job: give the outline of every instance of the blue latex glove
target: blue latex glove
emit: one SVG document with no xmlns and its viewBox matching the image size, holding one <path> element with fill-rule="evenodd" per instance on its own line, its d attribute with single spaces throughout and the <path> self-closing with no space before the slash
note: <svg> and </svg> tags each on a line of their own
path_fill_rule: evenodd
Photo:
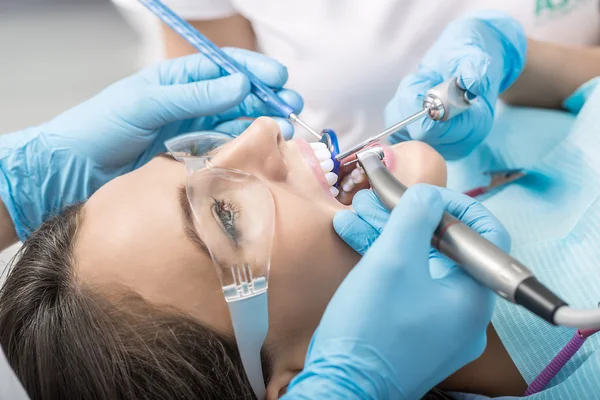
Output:
<svg viewBox="0 0 600 400">
<path fill-rule="evenodd" d="M 507 14 L 499 12 L 480 12 L 459 19 L 449 24 L 435 43 L 427 52 L 416 73 L 408 76 L 402 80 L 394 97 L 387 106 L 385 112 L 386 125 L 390 126 L 422 109 L 423 101 L 428 90 L 450 78 L 459 78 L 459 84 L 470 93 L 479 97 L 469 110 L 446 122 L 436 122 L 428 117 L 407 127 L 408 134 L 412 139 L 424 141 L 436 148 L 446 159 L 456 159 L 466 156 L 484 139 L 491 129 L 494 116 L 494 110 L 499 94 L 506 90 L 518 77 L 524 69 L 527 43 L 523 29 L 519 23 Z M 391 138 L 392 143 L 403 138 L 399 135 Z M 407 132 L 402 132 L 405 138 Z"/>
<path fill-rule="evenodd" d="M 66 205 L 84 200 L 105 183 L 144 164 L 159 152 L 165 151 L 164 141 L 177 135 L 194 131 L 210 130 L 233 134 L 240 134 L 252 121 L 235 119 L 242 117 L 255 117 L 272 114 L 271 110 L 250 92 L 250 82 L 240 74 L 222 77 L 221 69 L 200 53 L 190 56 L 161 63 L 111 86 L 92 99 L 66 112 L 46 124 L 0 137 L 0 195 L 10 214 L 20 238 L 24 239 L 43 222 L 48 215 L 56 212 Z M 279 91 L 279 95 L 299 112 L 303 107 L 302 99 L 295 92 L 281 89 L 287 80 L 287 69 L 268 57 L 244 50 L 231 49 L 227 52 L 268 85 Z M 283 133 L 290 137 L 293 131 L 289 122 L 279 118 Z"/>
<path fill-rule="evenodd" d="M 360 262 L 350 273 L 335 293 L 310 344 L 304 370 L 291 383 L 288 398 L 314 399 L 319 398 L 370 399 L 417 399 L 461 367 L 481 355 L 486 345 L 486 328 L 490 321 L 496 295 L 474 281 L 451 262 L 430 249 L 430 241 L 445 209 L 508 251 L 510 240 L 502 225 L 482 206 L 469 197 L 427 185 L 417 185 L 408 189 L 386 223 L 388 215 L 370 191 L 360 191 L 354 203 L 358 216 L 349 211 L 339 212 L 335 220 L 336 231 L 360 252 L 366 249 L 365 243 L 355 240 L 355 235 L 365 235 L 370 242 L 379 236 Z"/>
<path fill-rule="evenodd" d="M 588 81 L 583 84 L 574 91 L 563 103 L 563 108 L 564 108 L 574 114 L 578 114 L 581 109 L 590 97 L 598 85 L 600 81 L 600 77 L 595 77 Z"/>
</svg>

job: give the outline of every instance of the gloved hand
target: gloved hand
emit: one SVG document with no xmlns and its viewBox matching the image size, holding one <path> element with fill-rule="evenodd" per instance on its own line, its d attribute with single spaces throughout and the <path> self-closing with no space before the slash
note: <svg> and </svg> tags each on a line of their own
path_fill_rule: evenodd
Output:
<svg viewBox="0 0 600 400">
<path fill-rule="evenodd" d="M 521 25 L 507 14 L 499 12 L 479 12 L 462 18 L 450 23 L 426 54 L 419 67 L 417 72 L 406 77 L 402 80 L 394 97 L 386 107 L 385 112 L 386 125 L 390 126 L 422 109 L 423 101 L 428 90 L 450 78 L 458 78 L 459 84 L 471 94 L 479 97 L 467 111 L 446 122 L 436 122 L 428 117 L 409 126 L 406 130 L 412 139 L 424 141 L 436 148 L 446 159 L 452 160 L 466 156 L 485 139 L 492 126 L 495 106 L 500 93 L 506 90 L 519 76 L 524 68 L 527 45 L 525 34 Z M 391 138 L 392 142 L 401 140 L 401 136 Z"/>
<path fill-rule="evenodd" d="M 461 367 L 480 356 L 486 345 L 485 331 L 490 320 L 495 301 L 495 294 L 477 283 L 447 259 L 430 249 L 430 241 L 445 209 L 507 251 L 510 246 L 508 235 L 500 223 L 482 206 L 469 197 L 427 185 L 416 185 L 407 190 L 384 228 L 388 215 L 370 191 L 361 191 L 354 202 L 358 216 L 349 211 L 339 212 L 335 220 L 336 230 L 352 245 L 356 245 L 354 235 L 364 235 L 373 240 L 384 230 L 359 263 L 350 273 L 335 293 L 310 344 L 304 369 L 290 384 L 288 398 L 401 399 L 416 399 Z M 366 247 L 359 241 L 358 250 L 363 251 Z"/>
<path fill-rule="evenodd" d="M 190 56 L 161 63 L 111 86 L 92 99 L 66 112 L 46 124 L 0 137 L 0 195 L 9 212 L 21 240 L 37 228 L 48 215 L 57 211 L 63 206 L 84 200 L 105 183 L 144 164 L 159 152 L 165 151 L 164 141 L 177 135 L 195 131 L 210 130 L 239 135 L 251 121 L 235 119 L 242 117 L 255 117 L 272 114 L 271 110 L 250 92 L 250 82 L 242 75 L 222 76 L 221 69 L 201 54 Z M 295 92 L 281 89 L 287 80 L 287 69 L 268 57 L 244 50 L 232 49 L 227 52 L 268 85 L 277 90 L 280 96 L 299 112 L 303 106 L 302 99 Z M 293 129 L 287 121 L 279 119 L 283 134 L 291 136 Z"/>
</svg>

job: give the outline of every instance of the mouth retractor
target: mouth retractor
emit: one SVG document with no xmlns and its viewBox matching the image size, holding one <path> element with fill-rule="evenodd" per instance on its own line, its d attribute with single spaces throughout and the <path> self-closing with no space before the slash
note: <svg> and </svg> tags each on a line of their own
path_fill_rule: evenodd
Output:
<svg viewBox="0 0 600 400">
<path fill-rule="evenodd" d="M 325 143 L 317 142 L 309 143 L 314 152 L 316 157 L 319 161 L 320 167 L 324 174 L 328 185 L 329 185 L 329 190 L 332 196 L 336 198 L 340 191 L 335 187 L 338 179 L 338 175 L 334 172 L 334 164 L 331 153 L 327 147 Z"/>
</svg>

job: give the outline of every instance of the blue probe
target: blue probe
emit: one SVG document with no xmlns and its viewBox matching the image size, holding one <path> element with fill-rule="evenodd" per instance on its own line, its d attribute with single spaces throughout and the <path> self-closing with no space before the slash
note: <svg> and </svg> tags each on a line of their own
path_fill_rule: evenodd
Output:
<svg viewBox="0 0 600 400">
<path fill-rule="evenodd" d="M 299 118 L 295 113 L 292 107 L 279 97 L 267 86 L 263 82 L 242 66 L 187 22 L 175 13 L 159 0 L 139 0 L 143 5 L 196 49 L 214 62 L 220 67 L 230 74 L 241 73 L 247 76 L 251 83 L 253 93 L 274 110 L 284 116 L 297 123 L 320 140 L 322 139 L 322 135 L 317 132 Z"/>
</svg>

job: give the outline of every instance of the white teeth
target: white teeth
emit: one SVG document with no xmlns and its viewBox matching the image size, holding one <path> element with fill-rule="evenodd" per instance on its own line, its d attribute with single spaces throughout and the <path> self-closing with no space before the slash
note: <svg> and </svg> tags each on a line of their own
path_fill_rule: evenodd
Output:
<svg viewBox="0 0 600 400">
<path fill-rule="evenodd" d="M 345 176 L 341 183 L 341 187 L 343 192 L 350 192 L 354 189 L 356 184 L 360 183 L 364 178 L 361 175 L 357 170 L 353 170 L 351 174 Z"/>
<path fill-rule="evenodd" d="M 329 172 L 333 170 L 334 166 L 333 160 L 329 159 L 330 160 L 321 161 L 320 164 L 321 168 L 323 172 Z"/>
<path fill-rule="evenodd" d="M 337 174 L 336 174 L 332 172 L 327 172 L 325 175 L 326 180 L 329 185 L 332 186 L 336 183 L 338 178 Z"/>
<path fill-rule="evenodd" d="M 317 142 L 309 143 L 315 155 L 319 162 L 321 169 L 325 174 L 325 178 L 327 182 L 330 187 L 331 194 L 335 197 L 339 194 L 339 190 L 333 186 L 338 181 L 338 175 L 333 172 L 334 167 L 334 163 L 332 159 L 331 153 L 327 147 L 326 143 Z"/>
<path fill-rule="evenodd" d="M 362 182 L 363 181 L 365 177 L 364 172 L 363 170 L 355 169 L 351 172 L 351 177 L 352 181 L 354 184 L 358 184 Z"/>
<path fill-rule="evenodd" d="M 315 155 L 319 161 L 331 160 L 331 153 L 326 148 L 324 149 L 314 149 Z"/>
</svg>

